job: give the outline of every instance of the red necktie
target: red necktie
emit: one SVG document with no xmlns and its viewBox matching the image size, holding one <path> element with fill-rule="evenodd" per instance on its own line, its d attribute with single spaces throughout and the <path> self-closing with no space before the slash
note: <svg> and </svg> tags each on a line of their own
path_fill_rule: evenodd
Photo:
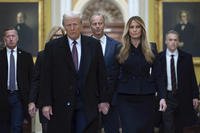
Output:
<svg viewBox="0 0 200 133">
<path fill-rule="evenodd" d="M 73 60 L 76 71 L 78 71 L 78 56 L 77 47 L 76 46 L 77 42 L 75 40 L 73 41 L 72 54 Z"/>
</svg>

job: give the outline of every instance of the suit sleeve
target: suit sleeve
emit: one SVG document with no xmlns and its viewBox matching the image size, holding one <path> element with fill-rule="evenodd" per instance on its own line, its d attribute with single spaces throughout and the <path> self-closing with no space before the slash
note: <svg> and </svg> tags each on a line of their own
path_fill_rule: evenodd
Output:
<svg viewBox="0 0 200 133">
<path fill-rule="evenodd" d="M 42 57 L 42 53 L 39 53 L 37 57 L 35 65 L 33 70 L 33 74 L 31 84 L 31 88 L 29 98 L 29 103 L 32 102 L 37 103 L 39 93 L 40 81 L 40 74 L 41 70 L 40 72 L 41 67 Z"/>
<path fill-rule="evenodd" d="M 152 77 L 155 82 L 156 91 L 157 91 L 159 99 L 164 99 L 166 98 L 166 94 L 165 79 L 164 74 L 162 72 L 162 65 L 159 59 L 159 56 L 156 56 L 156 58 L 153 64 L 152 75 Z"/>
<path fill-rule="evenodd" d="M 26 81 L 23 81 L 20 83 L 27 82 L 28 87 L 26 91 L 25 89 L 24 92 L 26 94 L 22 94 L 24 95 L 24 99 L 25 101 L 24 100 L 25 107 L 24 105 L 25 110 L 25 114 L 24 114 L 26 119 L 29 120 L 30 120 L 30 117 L 28 113 L 28 109 L 29 95 L 31 88 L 31 82 L 32 78 L 33 70 L 34 65 L 32 55 L 30 54 L 26 54 L 25 57 L 26 55 L 25 59 L 26 57 L 25 61 L 27 66 L 27 75 L 26 79 L 27 77 Z M 22 69 L 21 71 L 23 71 Z"/>
<path fill-rule="evenodd" d="M 33 60 L 32 55 L 29 55 L 29 62 L 28 60 L 29 64 L 29 85 L 31 85 L 31 83 L 33 72 L 34 64 Z"/>
<path fill-rule="evenodd" d="M 113 96 L 116 91 L 118 78 L 119 72 L 119 64 L 117 59 L 117 55 L 119 51 L 120 46 L 119 42 L 118 44 L 115 44 L 114 56 L 114 60 L 112 66 L 111 64 L 111 68 L 110 68 L 108 73 L 106 74 L 108 74 L 107 79 L 108 87 L 110 92 L 109 93 L 111 98 Z"/>
<path fill-rule="evenodd" d="M 32 55 L 31 54 L 27 54 L 26 57 L 26 61 L 28 69 L 26 70 L 28 71 L 27 74 L 28 90 L 26 96 L 27 94 L 27 101 L 26 101 L 28 104 L 28 98 L 30 91 L 31 87 L 31 83 L 33 72 L 34 65 Z"/>
<path fill-rule="evenodd" d="M 52 84 L 51 86 L 52 82 L 51 83 L 52 79 L 52 75 L 51 73 L 52 67 L 52 46 L 48 44 L 47 43 L 43 54 L 43 60 L 41 66 L 40 84 L 39 99 L 39 105 L 40 107 L 52 105 L 52 99 L 51 95 L 52 91 Z"/>
<path fill-rule="evenodd" d="M 103 102 L 110 102 L 111 100 L 110 94 L 109 93 L 110 91 L 108 89 L 108 84 L 106 78 L 106 69 L 104 60 L 102 51 L 100 43 L 98 44 L 97 45 L 97 59 L 98 57 L 97 62 L 97 68 L 98 84 L 98 90 L 100 98 L 100 103 Z"/>
</svg>

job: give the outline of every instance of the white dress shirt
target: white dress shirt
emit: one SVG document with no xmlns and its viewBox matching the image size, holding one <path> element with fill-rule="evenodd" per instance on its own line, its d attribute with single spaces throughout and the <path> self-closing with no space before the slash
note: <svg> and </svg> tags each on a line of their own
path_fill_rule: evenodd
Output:
<svg viewBox="0 0 200 133">
<path fill-rule="evenodd" d="M 7 47 L 6 46 L 7 52 L 7 56 L 8 70 L 8 74 L 7 78 L 8 76 L 7 83 L 7 88 L 9 88 L 10 74 L 10 59 L 11 49 L 10 49 Z M 18 90 L 17 81 L 17 77 L 16 79 L 17 75 L 17 48 L 16 46 L 13 50 L 13 54 L 15 63 L 15 80 L 16 90 Z"/>
<path fill-rule="evenodd" d="M 91 36 L 94 38 L 100 41 L 101 46 L 102 48 L 102 52 L 105 57 L 105 52 L 107 40 L 105 35 L 104 35 L 99 39 L 94 36 Z"/>
<path fill-rule="evenodd" d="M 77 42 L 76 46 L 78 54 L 78 70 L 80 66 L 81 56 L 81 37 L 77 38 L 79 39 L 73 40 L 68 37 L 68 40 L 71 52 L 72 52 L 72 48 L 74 44 L 73 45 L 73 41 L 76 41 Z"/>
<path fill-rule="evenodd" d="M 100 41 L 102 49 L 103 54 L 105 57 L 105 52 L 107 40 L 105 35 L 103 35 L 100 39 Z"/>
<path fill-rule="evenodd" d="M 166 58 L 167 72 L 167 89 L 168 91 L 172 91 L 172 87 L 171 76 L 171 69 L 170 64 L 171 62 L 170 61 L 172 57 L 171 58 L 171 55 L 175 55 L 173 57 L 174 58 L 175 70 L 176 80 L 176 84 L 178 84 L 177 77 L 177 66 L 178 54 L 178 50 L 175 50 L 173 53 L 167 49 L 166 52 Z"/>
</svg>

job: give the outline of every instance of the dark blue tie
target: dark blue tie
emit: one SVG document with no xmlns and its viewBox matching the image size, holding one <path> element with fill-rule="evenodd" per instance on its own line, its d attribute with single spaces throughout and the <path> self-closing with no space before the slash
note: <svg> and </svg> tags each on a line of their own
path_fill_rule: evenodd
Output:
<svg viewBox="0 0 200 133">
<path fill-rule="evenodd" d="M 170 65 L 171 69 L 171 78 L 172 90 L 173 94 L 176 94 L 177 84 L 176 85 L 176 80 L 175 67 L 174 59 L 174 55 L 171 55 Z"/>
<path fill-rule="evenodd" d="M 13 53 L 14 51 L 12 48 L 10 56 L 10 73 L 9 77 L 10 75 L 9 84 L 9 90 L 12 91 L 16 90 L 15 81 L 15 61 Z"/>
<path fill-rule="evenodd" d="M 77 72 L 78 70 L 78 54 L 76 44 L 78 43 L 75 41 L 73 41 L 72 54 L 74 65 Z"/>
</svg>

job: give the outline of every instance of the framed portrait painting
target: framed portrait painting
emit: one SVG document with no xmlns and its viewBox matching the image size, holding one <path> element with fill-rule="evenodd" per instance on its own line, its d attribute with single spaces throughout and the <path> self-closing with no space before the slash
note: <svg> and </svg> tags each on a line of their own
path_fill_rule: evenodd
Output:
<svg viewBox="0 0 200 133">
<path fill-rule="evenodd" d="M 166 47 L 165 42 L 165 34 L 170 30 L 174 30 L 178 32 L 180 40 L 179 47 L 181 49 L 191 54 L 192 54 L 193 58 L 195 64 L 200 64 L 200 12 L 200 0 L 159 0 L 159 7 L 158 5 L 159 13 L 159 32 L 158 30 L 159 42 L 160 46 L 163 50 Z"/>
<path fill-rule="evenodd" d="M 30 53 L 34 56 L 36 56 L 42 42 L 42 28 L 43 30 L 42 25 L 43 12 L 42 14 L 43 8 L 42 10 L 43 5 L 43 1 L 41 0 L 0 0 L 0 26 L 0 32 L 2 33 L 5 28 L 10 26 L 14 27 L 18 31 L 19 39 L 18 43 L 18 47 L 25 51 Z M 4 45 L 3 41 L 1 37 L 1 45 Z"/>
</svg>

